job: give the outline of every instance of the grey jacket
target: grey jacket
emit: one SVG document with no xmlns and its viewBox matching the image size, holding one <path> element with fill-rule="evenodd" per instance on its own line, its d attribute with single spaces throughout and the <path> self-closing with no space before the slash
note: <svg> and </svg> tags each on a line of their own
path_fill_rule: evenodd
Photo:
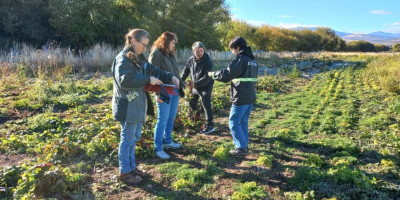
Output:
<svg viewBox="0 0 400 200">
<path fill-rule="evenodd" d="M 133 62 L 126 56 L 127 48 L 124 48 L 115 58 L 112 65 L 112 70 L 114 81 L 112 104 L 112 111 L 114 120 L 132 123 L 140 123 L 145 122 L 146 116 L 147 108 L 153 108 L 151 99 L 148 99 L 148 95 L 144 90 L 144 86 L 150 83 L 150 76 L 158 77 L 162 82 L 171 82 L 173 74 L 161 70 L 156 66 L 149 63 L 146 59 L 143 54 L 139 55 L 137 62 Z M 127 93 L 136 93 L 134 100 L 128 101 Z M 144 66 L 146 66 L 146 70 L 144 70 Z"/>
<path fill-rule="evenodd" d="M 170 54 L 165 55 L 158 49 L 156 49 L 152 51 L 149 56 L 149 62 L 154 65 L 158 66 L 161 70 L 169 72 L 171 72 L 173 75 L 174 76 L 178 78 L 180 82 L 180 88 L 185 87 L 184 82 L 180 79 L 179 72 L 179 67 L 177 62 L 175 56 Z M 174 84 L 171 82 L 165 82 L 168 84 Z"/>
</svg>

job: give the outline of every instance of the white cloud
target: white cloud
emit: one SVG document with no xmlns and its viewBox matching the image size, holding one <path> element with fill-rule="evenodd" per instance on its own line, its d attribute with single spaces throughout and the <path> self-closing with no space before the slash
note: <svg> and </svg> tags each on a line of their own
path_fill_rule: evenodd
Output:
<svg viewBox="0 0 400 200">
<path fill-rule="evenodd" d="M 278 26 L 277 24 L 278 27 L 287 28 L 287 29 L 290 28 L 294 28 L 303 27 L 307 28 L 322 27 L 321 25 L 311 25 L 307 24 L 293 23 L 288 24 L 286 23 L 279 22 Z"/>
<path fill-rule="evenodd" d="M 385 15 L 391 15 L 392 13 L 388 11 L 382 10 L 371 10 L 373 11 L 368 12 L 372 14 Z"/>
<path fill-rule="evenodd" d="M 290 18 L 294 16 L 286 15 L 280 15 L 281 18 Z"/>
<path fill-rule="evenodd" d="M 391 33 L 400 34 L 400 27 L 391 27 L 386 29 L 383 31 L 385 32 Z"/>
<path fill-rule="evenodd" d="M 259 26 L 260 26 L 267 24 L 263 21 L 250 20 L 246 20 L 246 22 L 252 25 Z"/>
<path fill-rule="evenodd" d="M 400 33 L 400 22 L 396 22 L 392 23 L 384 24 L 386 26 L 388 27 L 384 30 L 383 30 L 384 32 L 395 33 Z"/>
<path fill-rule="evenodd" d="M 396 22 L 395 23 L 387 24 L 384 25 L 388 26 L 394 26 L 395 27 L 396 26 L 400 26 L 400 22 Z"/>
</svg>

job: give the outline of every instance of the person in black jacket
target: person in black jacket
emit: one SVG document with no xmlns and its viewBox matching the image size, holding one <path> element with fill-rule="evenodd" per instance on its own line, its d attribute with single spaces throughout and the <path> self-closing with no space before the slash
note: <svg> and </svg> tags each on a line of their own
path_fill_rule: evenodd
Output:
<svg viewBox="0 0 400 200">
<path fill-rule="evenodd" d="M 238 36 L 230 40 L 229 47 L 234 55 L 236 55 L 235 59 L 231 62 L 227 68 L 214 72 L 209 72 L 209 75 L 214 79 L 226 83 L 231 82 L 230 94 L 232 103 L 229 120 L 229 126 L 233 138 L 233 142 L 236 148 L 235 150 L 231 150 L 230 153 L 234 155 L 244 155 L 248 154 L 248 144 L 249 140 L 248 125 L 248 120 L 254 104 L 256 100 L 256 93 L 255 86 L 257 79 L 258 69 L 258 65 L 252 52 L 251 48 L 247 46 L 247 42 L 242 37 Z"/>
<path fill-rule="evenodd" d="M 193 97 L 189 103 L 191 107 L 196 113 L 198 116 L 198 110 L 197 105 L 199 97 L 201 98 L 201 103 L 205 111 L 206 119 L 206 127 L 200 132 L 204 134 L 208 134 L 215 131 L 213 120 L 213 115 L 211 107 L 211 95 L 213 87 L 214 80 L 208 76 L 208 72 L 212 71 L 213 67 L 213 62 L 209 56 L 205 51 L 206 49 L 204 44 L 198 41 L 195 41 L 192 46 L 192 50 L 194 55 L 189 58 L 183 70 L 183 73 L 181 78 L 184 82 L 191 73 L 192 81 L 188 82 L 189 87 L 192 88 Z"/>
</svg>

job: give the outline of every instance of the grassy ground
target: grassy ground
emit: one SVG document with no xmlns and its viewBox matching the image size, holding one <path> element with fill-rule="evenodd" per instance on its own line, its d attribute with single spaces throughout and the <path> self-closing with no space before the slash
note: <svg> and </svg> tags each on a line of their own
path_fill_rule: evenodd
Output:
<svg viewBox="0 0 400 200">
<path fill-rule="evenodd" d="M 98 74 L 88 75 L 83 78 L 70 78 L 59 81 L 27 79 L 17 75 L 2 79 L 0 102 L 0 165 L 0 198 L 9 199 L 15 198 L 118 199 L 327 199 L 398 199 L 400 182 L 399 166 L 400 138 L 400 95 L 383 90 L 378 81 L 371 78 L 370 61 L 361 56 L 352 60 L 362 63 L 354 67 L 337 69 L 319 74 L 310 80 L 294 77 L 263 77 L 258 84 L 258 98 L 250 119 L 250 155 L 242 157 L 230 156 L 228 152 L 233 146 L 228 126 L 228 116 L 230 107 L 228 85 L 216 82 L 214 91 L 213 108 L 215 112 L 217 131 L 209 135 L 199 135 L 204 119 L 196 120 L 191 116 L 187 101 L 188 95 L 181 101 L 175 127 L 174 138 L 183 144 L 182 150 L 168 151 L 173 158 L 166 161 L 159 160 L 153 153 L 152 135 L 155 121 L 150 118 L 143 130 L 142 138 L 137 146 L 138 167 L 151 175 L 137 186 L 128 186 L 118 181 L 118 159 L 119 125 L 112 120 L 110 103 L 112 94 L 112 78 Z"/>
</svg>

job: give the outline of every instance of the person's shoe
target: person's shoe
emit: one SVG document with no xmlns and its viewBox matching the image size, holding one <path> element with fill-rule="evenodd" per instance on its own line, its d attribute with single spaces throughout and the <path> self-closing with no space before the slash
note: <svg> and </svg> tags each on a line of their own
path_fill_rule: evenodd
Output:
<svg viewBox="0 0 400 200">
<path fill-rule="evenodd" d="M 136 169 L 133 170 L 129 172 L 131 174 L 135 176 L 136 175 L 141 177 L 142 178 L 146 177 L 147 175 L 148 177 L 148 174 L 136 168 Z"/>
<path fill-rule="evenodd" d="M 163 148 L 170 149 L 176 149 L 181 148 L 181 144 L 172 142 L 168 144 L 163 144 Z"/>
<path fill-rule="evenodd" d="M 248 148 L 237 148 L 233 150 L 231 150 L 228 152 L 232 155 L 248 155 L 249 153 Z"/>
<path fill-rule="evenodd" d="M 130 174 L 132 173 L 121 173 L 119 178 L 120 178 L 121 181 L 126 183 L 127 184 L 133 185 L 136 184 L 140 183 L 142 180 L 142 178 L 141 177 L 136 175 L 137 176 Z"/>
<path fill-rule="evenodd" d="M 200 132 L 203 134 L 208 134 L 215 131 L 215 128 L 212 126 L 208 126 Z"/>
<path fill-rule="evenodd" d="M 157 154 L 156 155 L 161 159 L 168 159 L 171 157 L 166 153 L 164 152 L 166 151 L 159 151 L 155 153 Z"/>
</svg>

